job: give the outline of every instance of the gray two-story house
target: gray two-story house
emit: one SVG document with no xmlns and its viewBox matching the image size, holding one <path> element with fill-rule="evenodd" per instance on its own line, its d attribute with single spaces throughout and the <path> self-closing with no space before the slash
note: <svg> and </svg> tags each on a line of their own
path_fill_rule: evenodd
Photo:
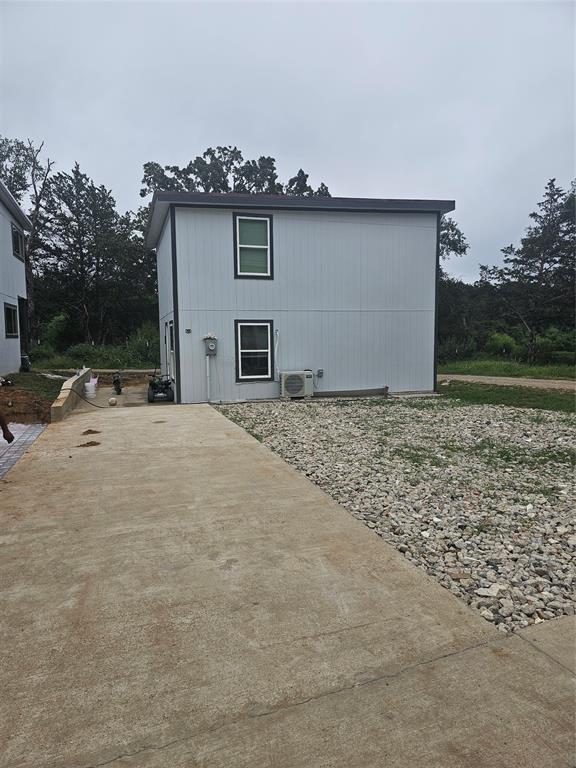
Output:
<svg viewBox="0 0 576 768">
<path fill-rule="evenodd" d="M 27 353 L 27 300 L 25 266 L 25 247 L 24 232 L 30 229 L 30 222 L 6 186 L 0 180 L 0 375 L 18 371 L 21 364 L 21 355 Z"/>
<path fill-rule="evenodd" d="M 390 392 L 429 392 L 435 389 L 436 304 L 441 216 L 455 208 L 453 200 L 401 200 L 159 192 L 152 200 L 147 242 L 157 253 L 162 372 L 174 381 L 177 402 L 236 401 L 299 394 L 297 373 L 305 375 L 306 394 L 375 393 L 388 386 Z"/>
</svg>

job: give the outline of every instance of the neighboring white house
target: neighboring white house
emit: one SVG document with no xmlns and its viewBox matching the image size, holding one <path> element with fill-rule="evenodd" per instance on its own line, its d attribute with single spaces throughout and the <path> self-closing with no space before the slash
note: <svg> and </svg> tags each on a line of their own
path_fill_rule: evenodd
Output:
<svg viewBox="0 0 576 768">
<path fill-rule="evenodd" d="M 30 222 L 5 185 L 0 180 L 0 375 L 20 370 L 21 354 L 26 353 L 27 337 L 27 301 L 24 256 L 24 232 L 30 228 Z"/>
<path fill-rule="evenodd" d="M 436 303 L 441 215 L 455 209 L 453 200 L 393 200 L 255 195 L 157 192 L 153 198 L 146 243 L 157 251 L 162 370 L 175 381 L 176 402 L 231 401 L 277 397 L 298 390 L 299 382 L 316 395 L 389 391 L 419 392 L 435 390 Z M 306 372 L 303 377 L 287 378 L 283 372 Z M 216 337 L 215 349 L 209 349 L 207 335 Z"/>
</svg>

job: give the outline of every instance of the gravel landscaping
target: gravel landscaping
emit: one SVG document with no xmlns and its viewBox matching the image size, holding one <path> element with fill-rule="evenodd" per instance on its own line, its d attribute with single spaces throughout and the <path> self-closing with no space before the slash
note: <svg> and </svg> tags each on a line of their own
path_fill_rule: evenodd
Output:
<svg viewBox="0 0 576 768">
<path fill-rule="evenodd" d="M 218 409 L 297 468 L 385 540 L 505 632 L 574 612 L 576 538 L 574 484 L 576 418 L 570 414 L 488 405 L 467 405 L 438 398 L 396 398 L 389 400 L 368 399 L 256 402 L 223 406 Z"/>
</svg>

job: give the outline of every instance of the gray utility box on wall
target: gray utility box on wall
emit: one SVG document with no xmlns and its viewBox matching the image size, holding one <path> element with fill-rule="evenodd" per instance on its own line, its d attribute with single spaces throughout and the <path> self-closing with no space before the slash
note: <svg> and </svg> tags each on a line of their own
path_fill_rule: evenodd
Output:
<svg viewBox="0 0 576 768">
<path fill-rule="evenodd" d="M 215 356 L 217 353 L 217 338 L 206 337 L 204 338 L 205 348 L 205 354 L 208 356 Z"/>
</svg>

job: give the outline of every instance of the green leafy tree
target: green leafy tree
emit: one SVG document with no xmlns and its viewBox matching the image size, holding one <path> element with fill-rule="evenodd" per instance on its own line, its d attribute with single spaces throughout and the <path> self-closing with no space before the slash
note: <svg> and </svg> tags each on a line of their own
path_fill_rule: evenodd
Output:
<svg viewBox="0 0 576 768">
<path fill-rule="evenodd" d="M 301 168 L 297 174 L 288 181 L 285 188 L 286 194 L 291 195 L 309 196 L 313 195 L 313 190 L 308 181 L 309 175 L 305 173 Z"/>
<path fill-rule="evenodd" d="M 30 187 L 30 155 L 28 145 L 23 141 L 0 136 L 0 177 L 18 203 L 22 204 L 24 198 Z"/>
<path fill-rule="evenodd" d="M 532 222 L 517 248 L 512 244 L 503 249 L 503 266 L 481 266 L 480 281 L 493 287 L 504 319 L 508 325 L 520 324 L 524 330 L 528 361 L 535 362 L 537 350 L 537 337 L 551 324 L 561 329 L 574 328 L 575 285 L 574 256 L 576 249 L 576 222 L 574 214 L 574 183 L 568 192 L 557 185 L 555 179 L 551 179 L 546 186 L 543 198 L 538 204 L 538 209 L 530 214 Z"/>
<path fill-rule="evenodd" d="M 31 224 L 31 228 L 25 240 L 24 256 L 27 293 L 28 334 L 32 342 L 36 339 L 37 331 L 34 285 L 34 273 L 35 263 L 45 223 L 44 208 L 49 180 L 54 163 L 48 159 L 42 163 L 40 159 L 43 148 L 43 141 L 37 148 L 29 139 L 25 142 L 0 136 L 0 176 L 19 204 L 27 209 Z"/>
<path fill-rule="evenodd" d="M 443 261 L 452 256 L 464 256 L 468 250 L 469 246 L 467 241 L 464 235 L 454 220 L 450 217 L 442 216 L 440 230 L 440 256 Z"/>
<path fill-rule="evenodd" d="M 308 175 L 301 169 L 285 185 L 279 180 L 274 157 L 262 156 L 253 160 L 244 160 L 242 153 L 237 147 L 227 146 L 218 146 L 214 148 L 210 148 L 183 167 L 172 165 L 163 166 L 156 162 L 145 162 L 140 196 L 145 197 L 157 190 L 164 191 L 194 191 L 218 193 L 232 192 L 258 194 L 288 194 L 329 196 L 329 189 L 323 182 L 315 191 L 308 183 Z"/>
<path fill-rule="evenodd" d="M 438 304 L 438 336 L 441 350 L 449 348 L 451 357 L 459 357 L 466 356 L 475 350 L 475 344 L 471 336 L 471 330 L 475 325 L 473 318 L 473 306 L 470 295 L 471 287 L 460 281 L 450 277 L 440 263 L 439 267 Z M 461 257 L 465 255 L 469 247 L 467 240 L 455 221 L 450 217 L 442 216 L 440 223 L 440 236 L 439 241 L 441 262 L 455 256 Z"/>
<path fill-rule="evenodd" d="M 326 184 L 322 182 L 318 187 L 313 194 L 315 195 L 313 196 L 324 197 L 329 197 L 331 196 L 328 188 Z"/>
<path fill-rule="evenodd" d="M 97 186 L 76 164 L 70 173 L 57 172 L 51 180 L 45 210 L 47 220 L 38 279 L 39 291 L 42 295 L 44 316 L 52 317 L 64 312 L 75 332 L 74 341 L 102 344 L 123 339 L 143 321 L 154 318 L 156 310 L 154 256 L 144 246 L 138 216 L 131 213 L 119 215 L 111 192 L 103 186 Z"/>
<path fill-rule="evenodd" d="M 283 185 L 279 182 L 274 158 L 262 156 L 257 160 L 250 160 L 246 161 L 240 166 L 233 191 L 241 193 L 260 194 L 283 194 Z"/>
</svg>

